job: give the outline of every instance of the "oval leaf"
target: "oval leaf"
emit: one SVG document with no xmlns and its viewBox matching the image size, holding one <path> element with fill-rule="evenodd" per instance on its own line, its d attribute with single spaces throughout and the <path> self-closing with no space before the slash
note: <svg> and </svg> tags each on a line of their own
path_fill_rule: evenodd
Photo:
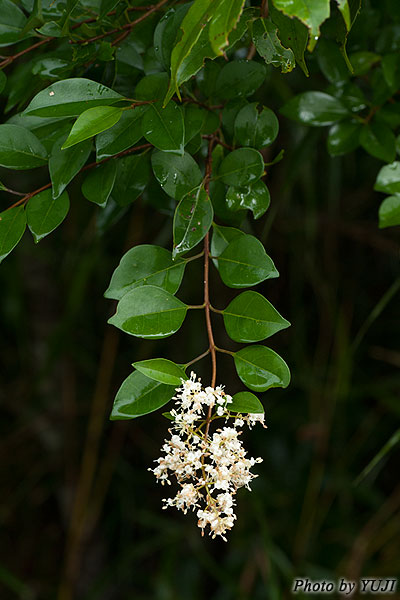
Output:
<svg viewBox="0 0 400 600">
<path fill-rule="evenodd" d="M 146 285 L 150 285 L 162 288 L 171 294 L 175 294 L 179 288 L 183 277 L 186 262 L 179 259 L 173 261 L 171 253 L 167 250 L 158 246 L 148 245 L 140 245 L 131 249 L 123 256 L 119 265 L 113 274 L 109 287 L 104 294 L 106 298 L 110 298 L 119 300 L 128 292 L 135 288 Z"/>
<path fill-rule="evenodd" d="M 270 302 L 262 295 L 253 291 L 247 291 L 234 298 L 223 312 L 224 323 L 229 337 L 235 341 L 247 343 L 261 341 L 273 335 L 277 332 L 290 326 L 290 323 L 280 315 Z"/>
<path fill-rule="evenodd" d="M 400 225 L 400 195 L 396 195 L 386 198 L 381 204 L 379 210 L 379 227 L 383 228 Z"/>
<path fill-rule="evenodd" d="M 136 418 L 155 411 L 169 402 L 174 395 L 175 391 L 175 386 L 166 385 L 153 380 L 147 377 L 138 371 L 135 371 L 125 379 L 117 393 L 110 418 L 112 420 L 119 420 Z"/>
<path fill-rule="evenodd" d="M 136 288 L 124 295 L 118 304 L 116 314 L 107 321 L 129 334 L 138 337 L 156 339 L 167 337 L 175 333 L 181 326 L 185 318 L 187 310 L 187 306 L 170 293 L 161 288 L 150 286 L 146 286 Z"/>
<path fill-rule="evenodd" d="M 309 91 L 296 96 L 286 103 L 281 110 L 282 115 L 304 124 L 314 126 L 324 126 L 333 124 L 349 115 L 348 109 L 336 98 L 325 93 L 316 91 Z"/>
<path fill-rule="evenodd" d="M 78 117 L 71 130 L 67 139 L 63 144 L 62 149 L 70 147 L 82 141 L 90 138 L 114 126 L 119 120 L 122 114 L 122 109 L 109 106 L 100 106 L 91 108 L 85 111 Z"/>
<path fill-rule="evenodd" d="M 235 394 L 232 399 L 232 403 L 227 404 L 227 409 L 231 412 L 241 413 L 248 414 L 255 414 L 264 413 L 264 407 L 255 395 L 250 392 L 243 391 Z"/>
<path fill-rule="evenodd" d="M 2 262 L 7 255 L 11 252 L 21 239 L 26 227 L 26 214 L 23 206 L 19 206 L 7 210 L 1 213 L 0 214 L 0 262 Z"/>
<path fill-rule="evenodd" d="M 116 161 L 112 160 L 100 165 L 89 172 L 82 185 L 82 192 L 86 199 L 102 207 L 105 206 L 114 186 L 117 169 Z"/>
<path fill-rule="evenodd" d="M 174 244 L 173 253 L 174 258 L 189 251 L 193 248 L 205 237 L 211 226 L 213 218 L 213 210 L 211 202 L 203 186 L 200 186 L 198 189 L 191 192 L 182 198 L 175 211 L 173 227 Z"/>
<path fill-rule="evenodd" d="M 161 358 L 152 359 L 133 363 L 133 366 L 139 371 L 151 379 L 168 385 L 179 386 L 182 384 L 182 380 L 186 380 L 187 378 L 186 374 L 183 368 L 166 359 Z"/>
<path fill-rule="evenodd" d="M 245 186 L 254 182 L 261 178 L 264 172 L 264 161 L 262 155 L 256 150 L 252 148 L 242 148 L 232 151 L 225 157 L 220 166 L 218 175 L 225 184 L 236 186 Z"/>
<path fill-rule="evenodd" d="M 26 211 L 27 223 L 36 243 L 46 236 L 59 226 L 65 218 L 68 213 L 70 205 L 68 194 L 64 191 L 57 199 L 53 198 L 51 188 L 41 192 L 30 199 L 27 205 Z"/>
<path fill-rule="evenodd" d="M 167 152 L 179 152 L 182 156 L 184 149 L 184 122 L 182 109 L 175 102 L 171 102 L 163 109 L 161 101 L 148 105 L 148 109 L 145 113 L 142 120 L 142 133 L 146 140 L 160 150 Z"/>
<path fill-rule="evenodd" d="M 67 186 L 81 169 L 86 162 L 90 154 L 92 146 L 91 140 L 86 140 L 68 149 L 62 150 L 61 147 L 65 139 L 64 135 L 55 142 L 50 155 L 49 164 L 50 177 L 53 185 L 53 197 L 58 198 Z"/>
<path fill-rule="evenodd" d="M 170 196 L 179 201 L 189 192 L 198 186 L 202 179 L 201 172 L 197 164 L 190 154 L 185 152 L 183 156 L 179 156 L 163 152 L 154 151 L 151 161 L 154 174 L 159 183 L 165 192 Z"/>
<path fill-rule="evenodd" d="M 120 100 L 125 99 L 120 94 L 103 85 L 91 80 L 83 78 L 71 78 L 56 82 L 36 95 L 25 110 L 24 114 L 36 115 L 44 117 L 77 116 L 88 109 L 97 106 L 111 105 Z"/>
<path fill-rule="evenodd" d="M 290 381 L 290 372 L 288 367 L 284 360 L 276 353 L 272 350 L 263 346 L 252 346 L 241 349 L 234 356 L 234 361 L 238 375 L 242 382 L 250 389 L 254 391 L 262 392 L 275 387 L 279 387 L 286 388 Z"/>
<path fill-rule="evenodd" d="M 267 210 L 270 204 L 270 194 L 268 189 L 264 182 L 258 179 L 254 184 L 244 187 L 229 187 L 226 197 L 226 203 L 231 210 L 247 209 L 251 210 L 255 219 L 260 218 Z"/>
<path fill-rule="evenodd" d="M 108 157 L 112 156 L 129 148 L 136 144 L 142 137 L 141 120 L 145 111 L 147 110 L 147 106 L 138 106 L 131 110 L 123 111 L 120 119 L 114 126 L 98 134 L 96 138 L 96 157 L 98 161 Z"/>
<path fill-rule="evenodd" d="M 278 120 L 273 111 L 268 108 L 264 107 L 260 113 L 257 109 L 257 103 L 253 103 L 247 105 L 240 110 L 235 120 L 234 128 L 236 140 L 243 146 L 248 146 L 260 149 L 273 143 L 278 134 L 279 128 Z"/>
<path fill-rule="evenodd" d="M 376 182 L 374 188 L 375 190 L 391 194 L 395 194 L 400 193 L 400 162 L 396 161 L 392 163 L 384 166 L 380 170 L 378 174 Z"/>
<path fill-rule="evenodd" d="M 17 125 L 9 124 L 2 124 L 0 127 L 0 166 L 20 170 L 35 168 L 46 164 L 47 160 L 47 153 L 44 147 L 36 136 L 29 130 Z"/>
<path fill-rule="evenodd" d="M 267 279 L 278 277 L 279 274 L 275 267 L 274 263 L 266 253 L 262 244 L 256 237 L 249 235 L 245 235 L 233 239 L 218 258 L 218 267 L 220 275 L 224 283 L 229 287 L 238 288 L 249 287 L 257 284 Z"/>
<path fill-rule="evenodd" d="M 360 139 L 360 144 L 369 154 L 377 158 L 386 162 L 391 163 L 394 161 L 396 154 L 396 139 L 394 134 L 386 124 L 380 121 L 375 120 L 361 128 Z"/>
</svg>

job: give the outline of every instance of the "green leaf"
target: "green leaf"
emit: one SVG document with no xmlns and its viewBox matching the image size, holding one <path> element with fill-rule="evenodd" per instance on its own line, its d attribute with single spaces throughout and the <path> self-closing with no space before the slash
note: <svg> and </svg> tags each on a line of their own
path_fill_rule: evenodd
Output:
<svg viewBox="0 0 400 600">
<path fill-rule="evenodd" d="M 107 13 L 111 11 L 119 4 L 120 0 L 100 0 L 100 11 L 99 18 L 102 19 L 106 16 Z"/>
<path fill-rule="evenodd" d="M 9 124 L 0 124 L 0 166 L 20 170 L 30 169 L 44 165 L 47 161 L 47 153 L 44 147 L 35 135 L 29 130 L 17 125 Z"/>
<path fill-rule="evenodd" d="M 255 395 L 249 392 L 243 391 L 245 392 L 239 392 L 234 395 L 232 399 L 232 403 L 229 403 L 227 407 L 230 412 L 233 412 L 245 414 L 255 414 L 264 413 L 264 407 Z"/>
<path fill-rule="evenodd" d="M 142 130 L 141 123 L 144 113 L 148 107 L 146 106 L 136 106 L 135 109 L 123 111 L 120 119 L 114 126 L 100 133 L 96 137 L 96 157 L 98 161 L 121 152 L 135 145 L 142 137 Z"/>
<path fill-rule="evenodd" d="M 184 109 L 185 142 L 186 145 L 195 135 L 201 132 L 202 134 L 212 133 L 219 125 L 219 121 L 217 116 L 217 121 L 211 124 L 213 128 L 210 132 L 207 128 L 209 117 L 209 115 L 214 117 L 214 113 L 210 113 L 201 107 L 188 103 Z"/>
<path fill-rule="evenodd" d="M 239 60 L 227 62 L 221 70 L 218 76 L 216 84 L 216 92 L 217 96 L 225 100 L 250 96 L 263 84 L 266 76 L 266 66 L 255 61 Z"/>
<path fill-rule="evenodd" d="M 226 197 L 227 205 L 233 210 L 247 209 L 251 210 L 255 219 L 260 218 L 265 213 L 269 206 L 270 202 L 270 194 L 267 187 L 263 181 L 260 180 L 246 187 L 229 187 Z"/>
<path fill-rule="evenodd" d="M 383 228 L 400 225 L 400 195 L 394 195 L 386 198 L 381 204 L 379 210 L 379 227 Z"/>
<path fill-rule="evenodd" d="M 112 127 L 119 121 L 122 115 L 122 109 L 109 106 L 97 106 L 89 109 L 85 111 L 78 117 L 71 130 L 67 139 L 63 144 L 62 149 L 70 147 L 80 142 L 90 138 Z"/>
<path fill-rule="evenodd" d="M 309 37 L 308 48 L 310 52 L 313 50 L 320 35 L 320 26 L 330 15 L 330 0 L 272 0 L 275 7 L 290 17 L 296 17 L 308 27 L 310 33 Z"/>
<path fill-rule="evenodd" d="M 370 69 L 375 65 L 380 62 L 381 56 L 375 53 L 367 51 L 361 51 L 350 55 L 349 59 L 351 63 L 353 69 L 354 75 L 361 76 L 367 74 Z"/>
<path fill-rule="evenodd" d="M 284 46 L 289 48 L 292 50 L 297 63 L 300 67 L 306 76 L 308 76 L 308 71 L 304 56 L 306 50 L 308 38 L 308 30 L 306 26 L 297 19 L 288 17 L 278 10 L 270 3 L 270 15 L 273 21 L 278 27 L 279 34 L 278 36 Z"/>
<path fill-rule="evenodd" d="M 136 418 L 155 411 L 169 402 L 175 393 L 175 386 L 166 385 L 150 379 L 138 371 L 134 371 L 123 383 L 117 393 L 110 418 L 112 420 L 119 420 Z"/>
<path fill-rule="evenodd" d="M 161 19 L 156 26 L 154 33 L 154 49 L 156 57 L 166 70 L 170 70 L 171 60 L 171 53 L 183 19 L 190 7 L 190 4 L 183 4 L 183 5 L 170 8 Z"/>
<path fill-rule="evenodd" d="M 117 166 L 116 161 L 112 160 L 102 164 L 101 164 L 89 172 L 82 185 L 82 192 L 86 199 L 104 208 L 105 206 L 114 186 L 117 170 Z"/>
<path fill-rule="evenodd" d="M 168 195 L 179 201 L 188 193 L 198 186 L 202 179 L 202 174 L 197 164 L 190 154 L 185 152 L 182 157 L 170 153 L 155 151 L 152 155 L 151 159 L 153 171 L 156 178 L 163 189 Z"/>
<path fill-rule="evenodd" d="M 209 37 L 212 48 L 217 55 L 223 55 L 223 50 L 228 44 L 229 33 L 235 28 L 243 9 L 246 0 L 215 0 L 213 9 L 214 13 L 211 20 L 209 30 Z"/>
<path fill-rule="evenodd" d="M 147 377 L 151 379 L 167 385 L 180 386 L 182 383 L 182 379 L 186 380 L 187 376 L 183 368 L 169 360 L 162 358 L 157 358 L 133 363 L 133 366 Z"/>
<path fill-rule="evenodd" d="M 172 97 L 175 91 L 180 99 L 179 86 L 195 74 L 201 67 L 206 56 L 215 57 L 216 55 L 209 42 L 209 32 L 207 26 L 213 14 L 213 5 L 216 6 L 215 0 L 195 0 L 182 21 L 181 26 L 182 35 L 179 41 L 175 45 L 172 51 L 171 58 L 171 79 L 169 88 L 163 104 L 166 105 Z M 193 62 L 193 54 L 196 58 Z"/>
<path fill-rule="evenodd" d="M 224 324 L 229 337 L 234 341 L 247 343 L 261 341 L 290 326 L 289 322 L 281 316 L 273 306 L 265 297 L 258 293 L 253 291 L 245 291 L 232 300 L 232 301 L 223 312 Z"/>
<path fill-rule="evenodd" d="M 348 59 L 346 48 L 348 36 L 350 31 L 361 8 L 361 0 L 337 0 L 342 18 L 336 24 L 336 39 L 339 43 L 341 52 L 350 72 L 353 72 L 353 61 Z"/>
<path fill-rule="evenodd" d="M 240 110 L 235 120 L 234 129 L 236 140 L 243 146 L 248 146 L 260 149 L 265 147 L 271 145 L 278 135 L 279 125 L 278 120 L 273 111 L 265 107 L 263 107 L 260 113 L 257 109 L 257 103 L 253 103 L 247 105 Z"/>
<path fill-rule="evenodd" d="M 50 177 L 53 187 L 53 197 L 58 198 L 67 186 L 84 165 L 90 154 L 92 146 L 91 140 L 86 140 L 68 149 L 62 150 L 61 147 L 65 139 L 64 135 L 55 142 L 50 155 L 49 164 Z"/>
<path fill-rule="evenodd" d="M 153 73 L 146 76 L 140 80 L 135 89 L 135 99 L 142 101 L 150 101 L 161 100 L 164 96 L 168 88 L 168 77 L 167 73 Z"/>
<path fill-rule="evenodd" d="M 359 145 L 359 137 L 362 125 L 358 122 L 347 120 L 336 124 L 330 128 L 327 140 L 327 147 L 328 151 L 331 156 L 338 156 L 349 153 L 356 149 Z"/>
<path fill-rule="evenodd" d="M 247 106 L 247 101 L 243 98 L 236 100 L 232 100 L 226 103 L 222 111 L 222 125 L 225 132 L 232 138 L 234 137 L 234 126 L 236 118 L 240 111 L 243 107 Z"/>
<path fill-rule="evenodd" d="M 226 285 L 233 288 L 240 288 L 253 286 L 267 279 L 274 278 L 280 276 L 274 264 L 270 258 L 266 253 L 263 245 L 258 239 L 250 235 L 245 235 L 233 239 L 218 258 L 218 267 L 221 278 Z"/>
<path fill-rule="evenodd" d="M 32 197 L 27 204 L 26 213 L 27 223 L 36 243 L 37 243 L 60 225 L 67 215 L 70 207 L 69 197 L 65 191 L 56 199 L 53 198 L 51 189 L 47 189 Z"/>
<path fill-rule="evenodd" d="M 340 12 L 341 12 L 347 31 L 350 31 L 351 27 L 351 15 L 348 0 L 336 0 Z"/>
<path fill-rule="evenodd" d="M 192 249 L 205 237 L 211 226 L 213 218 L 213 208 L 210 200 L 203 186 L 199 186 L 198 188 L 190 192 L 182 198 L 175 211 L 173 227 L 174 244 L 173 251 L 173 258 L 185 253 Z"/>
<path fill-rule="evenodd" d="M 180 287 L 185 268 L 186 262 L 180 259 L 172 260 L 171 252 L 158 246 L 150 245 L 140 245 L 131 249 L 123 256 L 119 265 L 112 275 L 110 284 L 104 295 L 107 298 L 119 300 L 128 292 L 138 287 L 143 286 L 150 285 L 162 288 L 171 294 L 175 294 Z"/>
<path fill-rule="evenodd" d="M 400 194 L 400 162 L 396 161 L 392 163 L 384 166 L 379 171 L 375 185 L 374 190 L 383 192 L 391 194 Z"/>
<path fill-rule="evenodd" d="M 82 78 L 71 78 L 56 82 L 36 95 L 25 110 L 23 114 L 35 115 L 45 117 L 77 116 L 88 109 L 97 106 L 111 105 L 120 100 L 125 99 L 120 94 L 97 82 Z"/>
<path fill-rule="evenodd" d="M 256 150 L 252 148 L 240 148 L 228 154 L 221 163 L 218 173 L 218 177 L 223 179 L 221 180 L 228 185 L 239 186 L 245 186 L 254 182 L 261 178 L 264 172 L 264 161 L 262 155 Z"/>
<path fill-rule="evenodd" d="M 395 136 L 389 127 L 381 121 L 374 120 L 363 127 L 360 133 L 360 144 L 369 154 L 377 158 L 386 162 L 391 163 L 394 161 L 396 154 L 396 140 Z"/>
<path fill-rule="evenodd" d="M 27 20 L 24 14 L 17 5 L 10 0 L 0 0 L 0 47 L 11 45 L 16 43 L 21 40 L 22 32 Z"/>
<path fill-rule="evenodd" d="M 257 18 L 252 25 L 252 39 L 257 51 L 267 64 L 272 64 L 275 68 L 280 68 L 282 73 L 286 73 L 292 71 L 295 66 L 295 58 L 292 50 L 283 46 L 278 36 L 278 30 L 276 26 L 269 18 Z"/>
<path fill-rule="evenodd" d="M 350 76 L 350 72 L 339 46 L 335 41 L 322 38 L 318 44 L 316 51 L 319 67 L 329 82 L 339 85 L 348 81 Z"/>
<path fill-rule="evenodd" d="M 214 257 L 219 257 L 229 244 L 233 240 L 238 237 L 246 235 L 243 231 L 232 227 L 226 227 L 218 225 L 214 223 L 213 226 L 213 232 L 210 249 L 211 255 Z M 214 264 L 218 266 L 218 260 L 213 260 Z"/>
<path fill-rule="evenodd" d="M 124 206 L 133 202 L 143 193 L 148 183 L 150 176 L 150 156 L 148 152 L 144 153 L 125 157 L 117 161 L 117 173 L 113 191 L 113 198 L 119 205 Z"/>
<path fill-rule="evenodd" d="M 149 339 L 158 339 L 170 336 L 179 330 L 186 316 L 187 306 L 170 293 L 161 288 L 148 285 L 147 286 L 137 287 L 124 295 L 118 304 L 116 314 L 109 319 L 108 323 L 112 324 L 131 335 Z"/>
<path fill-rule="evenodd" d="M 170 102 L 164 109 L 161 101 L 150 104 L 142 119 L 142 133 L 146 140 L 160 150 L 167 152 L 178 152 L 183 156 L 184 148 L 184 122 L 182 109 L 174 102 Z"/>
<path fill-rule="evenodd" d="M 26 214 L 23 206 L 13 207 L 1 213 L 0 214 L 0 264 L 7 255 L 11 252 L 21 239 L 26 227 Z"/>
<path fill-rule="evenodd" d="M 281 113 L 285 116 L 307 125 L 318 126 L 322 126 L 331 125 L 349 115 L 348 109 L 336 98 L 325 93 L 316 91 L 305 92 L 296 96 L 287 102 L 281 109 Z"/>
<path fill-rule="evenodd" d="M 244 384 L 250 389 L 254 391 L 262 392 L 275 387 L 280 387 L 285 388 L 289 385 L 290 379 L 290 372 L 288 367 L 284 360 L 276 353 L 272 350 L 263 346 L 256 345 L 240 349 L 234 356 L 235 366 L 239 377 Z"/>
<path fill-rule="evenodd" d="M 382 60 L 382 68 L 384 77 L 387 84 L 391 92 L 394 93 L 400 88 L 400 57 L 399 52 L 396 52 L 385 55 Z"/>
</svg>

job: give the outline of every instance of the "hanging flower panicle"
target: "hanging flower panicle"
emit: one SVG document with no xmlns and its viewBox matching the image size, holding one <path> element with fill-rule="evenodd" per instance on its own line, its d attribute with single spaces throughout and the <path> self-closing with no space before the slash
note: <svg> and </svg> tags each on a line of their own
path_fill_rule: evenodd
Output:
<svg viewBox="0 0 400 600">
<path fill-rule="evenodd" d="M 248 458 L 240 437 L 240 429 L 245 423 L 251 428 L 257 421 L 264 425 L 264 413 L 244 414 L 232 413 L 229 409 L 232 399 L 221 386 L 203 388 L 200 379 L 192 372 L 189 380 L 183 381 L 174 398 L 176 403 L 170 414 L 173 424 L 169 431 L 171 436 L 162 447 L 163 455 L 155 461 L 158 465 L 153 469 L 149 469 L 162 484 L 171 484 L 170 478 L 175 477 L 180 487 L 178 493 L 173 497 L 164 499 L 164 508 L 174 506 L 185 513 L 189 510 L 197 510 L 198 524 L 204 536 L 205 527 L 209 526 L 212 537 L 219 535 L 226 541 L 225 533 L 233 527 L 236 517 L 234 510 L 235 503 L 234 496 L 239 488 L 244 487 L 250 490 L 250 482 L 257 476 L 249 470 L 257 463 L 263 462 L 261 458 Z M 210 422 L 221 418 L 231 422 L 232 426 L 225 426 L 209 434 Z"/>
</svg>

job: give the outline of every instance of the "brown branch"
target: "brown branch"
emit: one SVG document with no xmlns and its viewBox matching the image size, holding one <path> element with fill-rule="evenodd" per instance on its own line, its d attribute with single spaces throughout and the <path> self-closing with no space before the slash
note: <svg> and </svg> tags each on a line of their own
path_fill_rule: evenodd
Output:
<svg viewBox="0 0 400 600">
<path fill-rule="evenodd" d="M 210 310 L 209 285 L 209 265 L 210 257 L 209 234 L 208 231 L 204 239 L 204 299 L 206 323 L 209 343 L 209 349 L 211 354 L 212 366 L 212 372 L 211 387 L 215 387 L 216 381 L 216 349 L 213 334 Z M 208 153 L 206 165 L 204 184 L 205 191 L 209 196 L 209 185 L 211 177 L 212 167 L 212 152 L 214 143 L 214 139 L 210 139 L 208 146 Z M 205 433 L 205 438 L 207 438 L 212 415 L 212 406 L 210 406 L 207 415 Z"/>
<path fill-rule="evenodd" d="M 22 56 L 43 45 L 53 40 L 54 39 L 59 39 L 57 38 L 51 37 L 47 37 L 19 52 L 14 55 L 12 55 L 8 57 L 0 63 L 0 68 L 7 66 L 13 62 L 13 61 Z"/>
<path fill-rule="evenodd" d="M 127 35 L 130 33 L 131 29 L 141 22 L 148 18 L 148 17 L 169 1 L 167 0 L 161 0 L 158 4 L 154 5 L 145 13 L 133 21 L 122 26 L 109 31 L 87 39 L 83 40 L 79 40 L 75 42 L 71 39 L 69 43 L 85 44 L 94 42 L 114 34 L 124 32 L 128 32 Z M 126 37 L 124 33 L 120 38 Z M 113 45 L 115 45 L 116 40 L 114 40 Z"/>
<path fill-rule="evenodd" d="M 119 158 L 129 154 L 133 152 L 145 149 L 151 148 L 153 144 L 148 143 L 138 146 L 134 147 L 121 152 L 117 154 L 103 159 L 97 162 L 96 161 L 84 166 L 78 173 L 78 174 L 85 171 L 95 167 L 108 161 L 115 158 Z M 31 198 L 41 192 L 52 187 L 52 182 L 50 182 L 35 190 L 24 195 L 22 198 L 12 205 L 5 209 L 5 211 L 16 207 L 22 204 L 26 204 L 29 200 Z"/>
</svg>

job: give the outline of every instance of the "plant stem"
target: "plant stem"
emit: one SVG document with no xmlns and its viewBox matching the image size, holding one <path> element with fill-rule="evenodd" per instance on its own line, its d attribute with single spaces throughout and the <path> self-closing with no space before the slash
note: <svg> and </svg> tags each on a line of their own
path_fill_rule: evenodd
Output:
<svg viewBox="0 0 400 600">
<path fill-rule="evenodd" d="M 208 348 L 207 350 L 198 356 L 187 363 L 185 365 L 185 369 L 197 362 L 206 356 L 210 353 L 210 349 Z"/>
</svg>

